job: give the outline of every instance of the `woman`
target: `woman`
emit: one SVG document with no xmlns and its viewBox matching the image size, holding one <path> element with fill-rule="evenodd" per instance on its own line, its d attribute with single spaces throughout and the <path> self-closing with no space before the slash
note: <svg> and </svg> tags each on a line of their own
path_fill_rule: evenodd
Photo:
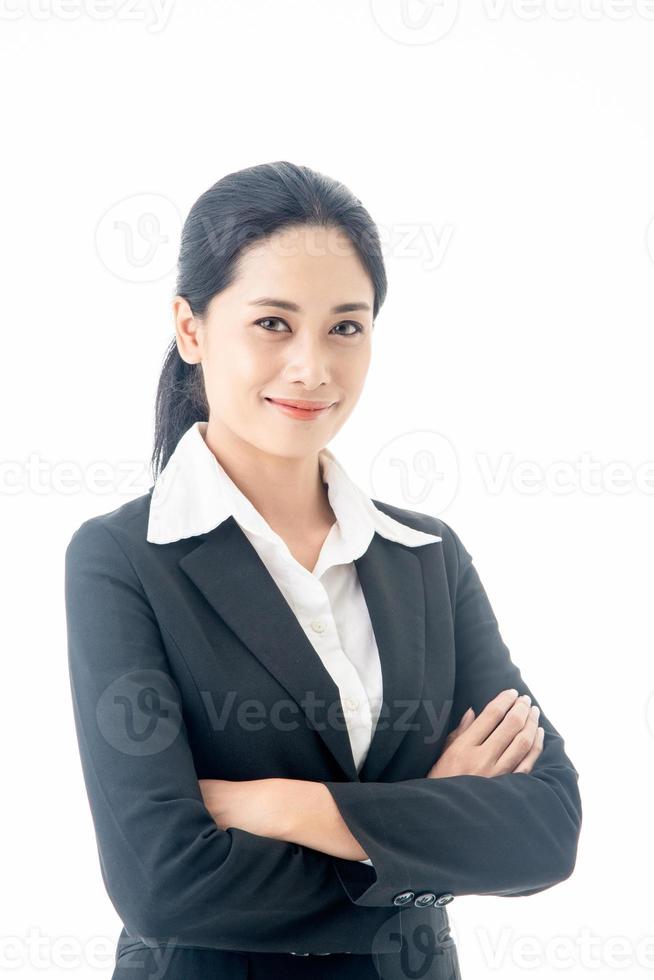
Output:
<svg viewBox="0 0 654 980">
<path fill-rule="evenodd" d="M 582 813 L 576 773 L 557 731 L 537 707 L 512 661 L 468 551 L 445 521 L 367 498 L 327 446 L 355 408 L 370 365 L 374 320 L 386 294 L 386 280 L 377 230 L 363 205 L 342 184 L 302 167 L 279 161 L 227 175 L 198 199 L 184 224 L 173 308 L 175 336 L 165 359 L 157 395 L 153 485 L 145 495 L 79 526 L 66 551 L 66 601 L 71 685 L 80 752 L 106 890 L 123 922 L 113 977 L 214 978 L 458 977 L 460 973 L 445 905 L 466 894 L 529 895 L 567 878 L 574 868 Z"/>
</svg>

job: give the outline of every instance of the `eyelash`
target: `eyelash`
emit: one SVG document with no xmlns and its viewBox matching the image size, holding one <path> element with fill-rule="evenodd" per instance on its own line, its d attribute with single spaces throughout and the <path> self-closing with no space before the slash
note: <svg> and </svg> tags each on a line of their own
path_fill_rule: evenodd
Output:
<svg viewBox="0 0 654 980">
<path fill-rule="evenodd" d="M 341 334 L 339 335 L 348 337 L 363 333 L 363 327 L 355 321 L 347 320 L 340 322 L 344 324 L 350 323 L 357 328 L 354 333 L 348 334 Z M 287 323 L 283 318 L 277 317 L 267 317 L 254 322 L 257 326 L 261 326 L 263 322 L 272 321 L 278 321 L 283 323 Z M 266 332 L 275 333 L 281 333 L 281 331 L 268 330 L 267 328 L 262 327 Z"/>
</svg>

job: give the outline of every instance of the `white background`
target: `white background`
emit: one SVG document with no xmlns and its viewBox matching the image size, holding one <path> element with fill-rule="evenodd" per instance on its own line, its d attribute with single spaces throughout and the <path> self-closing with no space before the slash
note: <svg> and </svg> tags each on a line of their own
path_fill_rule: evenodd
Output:
<svg viewBox="0 0 654 980">
<path fill-rule="evenodd" d="M 164 5 L 2 0 L 0 22 L 3 133 L 0 254 L 3 275 L 2 480 L 4 731 L 2 954 L 8 976 L 108 978 L 120 922 L 104 891 L 77 752 L 66 662 L 62 556 L 73 532 L 86 518 L 111 510 L 149 488 L 155 390 L 164 350 L 172 337 L 171 297 L 180 224 L 197 197 L 225 173 L 280 158 L 312 167 L 344 182 L 365 204 L 383 234 L 390 293 L 376 321 L 373 360 L 365 392 L 351 419 L 331 446 L 359 484 L 375 498 L 440 516 L 452 525 L 475 560 L 512 655 L 579 771 L 585 814 L 577 866 L 571 879 L 529 898 L 459 897 L 448 907 L 464 978 L 646 977 L 654 966 L 651 834 L 654 712 L 651 603 L 653 587 L 652 311 L 654 218 L 654 3 L 614 0 L 467 4 L 348 0 L 192 0 Z M 595 464 L 592 480 L 582 474 L 583 457 Z M 437 459 L 441 475 L 416 465 Z"/>
</svg>

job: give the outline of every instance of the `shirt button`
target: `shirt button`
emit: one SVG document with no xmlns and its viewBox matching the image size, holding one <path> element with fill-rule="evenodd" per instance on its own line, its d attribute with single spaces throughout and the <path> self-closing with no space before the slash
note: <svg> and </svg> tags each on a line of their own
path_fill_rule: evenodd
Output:
<svg viewBox="0 0 654 980">
<path fill-rule="evenodd" d="M 423 907 L 430 906 L 435 903 L 436 899 L 436 895 L 433 893 L 423 893 L 415 897 L 414 905 L 419 907 Z"/>
<path fill-rule="evenodd" d="M 350 697 L 346 697 L 345 701 L 345 705 L 348 710 L 354 711 L 358 710 L 360 703 L 357 699 Z"/>
<path fill-rule="evenodd" d="M 326 628 L 326 624 L 321 619 L 316 619 L 311 622 L 311 627 L 315 632 L 320 633 L 324 632 Z"/>
<path fill-rule="evenodd" d="M 409 904 L 414 898 L 416 894 L 412 891 L 406 891 L 395 896 L 393 900 L 393 904 L 397 906 L 403 906 Z"/>
<path fill-rule="evenodd" d="M 436 899 L 435 904 L 437 906 L 442 906 L 452 901 L 454 896 L 450 893 L 443 893 Z"/>
</svg>

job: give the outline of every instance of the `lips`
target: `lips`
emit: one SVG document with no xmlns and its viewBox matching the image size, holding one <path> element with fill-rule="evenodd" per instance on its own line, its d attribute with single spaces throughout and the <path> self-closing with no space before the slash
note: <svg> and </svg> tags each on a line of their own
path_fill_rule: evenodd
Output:
<svg viewBox="0 0 654 980">
<path fill-rule="evenodd" d="M 293 408 L 309 411 L 318 411 L 329 407 L 334 403 L 330 402 L 324 402 L 305 400 L 298 400 L 276 399 L 266 397 L 266 400 Z"/>
<path fill-rule="evenodd" d="M 289 418 L 302 421 L 316 421 L 326 414 L 335 403 L 300 400 L 290 400 L 272 399 L 267 397 L 264 399 L 281 413 Z"/>
</svg>

